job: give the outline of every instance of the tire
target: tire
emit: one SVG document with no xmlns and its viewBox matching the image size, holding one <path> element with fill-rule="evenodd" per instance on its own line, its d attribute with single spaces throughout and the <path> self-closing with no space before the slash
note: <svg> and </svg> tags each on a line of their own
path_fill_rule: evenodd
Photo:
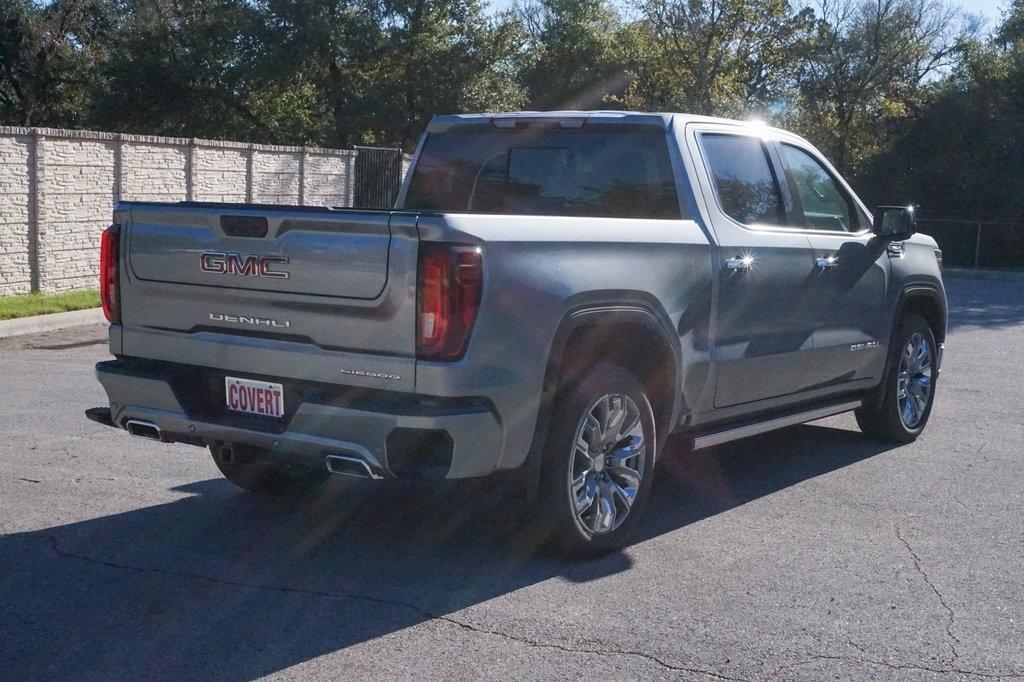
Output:
<svg viewBox="0 0 1024 682">
<path fill-rule="evenodd" d="M 901 321 L 891 348 L 883 381 L 865 400 L 862 407 L 855 412 L 857 422 L 863 433 L 874 440 L 890 443 L 909 443 L 916 439 L 923 431 L 928 421 L 934 400 L 938 375 L 934 366 L 937 355 L 937 347 L 932 330 L 920 315 L 909 315 Z"/>
<path fill-rule="evenodd" d="M 578 556 L 594 556 L 620 549 L 627 543 L 638 522 L 649 497 L 657 451 L 657 438 L 653 411 L 642 384 L 634 374 L 616 365 L 602 363 L 593 367 L 559 393 L 544 448 L 539 491 L 541 523 L 550 545 L 563 554 Z M 596 450 L 602 457 L 592 457 Z"/>
<path fill-rule="evenodd" d="M 292 467 L 272 460 L 269 451 L 253 447 L 235 445 L 231 447 L 210 447 L 214 462 L 226 479 L 241 489 L 264 496 L 297 496 L 309 493 L 321 485 L 328 478 L 328 472 L 302 467 Z"/>
</svg>

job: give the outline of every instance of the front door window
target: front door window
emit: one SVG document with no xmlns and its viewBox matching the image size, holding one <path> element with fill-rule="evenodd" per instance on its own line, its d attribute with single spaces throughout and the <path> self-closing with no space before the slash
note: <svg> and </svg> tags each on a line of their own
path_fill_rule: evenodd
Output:
<svg viewBox="0 0 1024 682">
<path fill-rule="evenodd" d="M 803 150 L 788 144 L 781 144 L 781 150 L 783 159 L 787 166 L 801 204 L 803 223 L 797 226 L 821 230 L 846 231 L 858 231 L 860 227 L 857 212 L 852 201 L 836 180 L 818 160 Z M 797 219 L 801 217 L 798 212 Z"/>
</svg>

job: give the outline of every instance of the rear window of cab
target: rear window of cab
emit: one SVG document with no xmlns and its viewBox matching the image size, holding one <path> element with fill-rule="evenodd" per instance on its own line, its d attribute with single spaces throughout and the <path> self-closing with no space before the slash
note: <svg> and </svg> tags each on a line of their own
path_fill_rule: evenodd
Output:
<svg viewBox="0 0 1024 682">
<path fill-rule="evenodd" d="M 404 205 L 404 209 L 459 213 L 677 219 L 682 218 L 665 130 L 657 126 L 600 124 L 571 128 L 533 125 L 502 130 L 488 125 L 458 126 L 443 132 L 428 134 L 416 163 Z"/>
</svg>

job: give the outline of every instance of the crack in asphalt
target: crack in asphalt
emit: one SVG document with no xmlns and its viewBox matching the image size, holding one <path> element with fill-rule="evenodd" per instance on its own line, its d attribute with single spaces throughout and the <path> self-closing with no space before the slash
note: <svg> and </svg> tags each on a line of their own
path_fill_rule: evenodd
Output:
<svg viewBox="0 0 1024 682">
<path fill-rule="evenodd" d="M 747 678 L 737 677 L 702 668 L 671 663 L 655 655 L 636 650 L 578 648 L 557 643 L 541 641 L 472 624 L 447 615 L 436 613 L 413 603 L 353 592 L 321 590 L 288 586 L 246 582 L 197 573 L 119 563 L 72 552 L 61 547 L 57 536 L 50 534 L 30 534 L 22 537 L 48 540 L 51 550 L 59 556 L 99 566 L 145 574 L 149 573 L 210 582 L 227 586 L 281 593 L 337 599 L 348 599 L 409 610 L 421 616 L 427 621 L 442 622 L 476 634 L 494 636 L 532 648 L 555 650 L 573 654 L 604 656 L 625 656 L 639 658 L 671 671 L 688 673 L 731 682 L 752 682 Z M 897 670 L 928 672 L 938 674 L 954 674 L 985 679 L 1024 679 L 1023 671 L 991 672 L 957 667 L 955 663 L 959 654 L 955 646 L 950 642 L 954 655 L 948 667 L 942 668 L 919 663 L 903 663 L 856 656 L 806 653 L 804 660 L 780 665 L 767 677 L 776 679 L 782 671 L 822 661 L 832 661 L 874 666 Z M 915 568 L 936 595 L 950 618 L 946 631 L 952 641 L 962 643 L 951 631 L 956 619 L 953 612 L 921 566 L 920 558 L 904 537 L 899 527 L 895 526 L 897 536 L 913 558 Z M 869 652 L 862 646 L 848 639 L 849 644 L 864 654 Z"/>
<path fill-rule="evenodd" d="M 847 637 L 846 641 L 848 645 L 849 645 L 861 652 L 862 654 L 869 655 L 870 653 L 865 647 L 859 644 L 853 640 Z"/>
<path fill-rule="evenodd" d="M 49 540 L 52 551 L 59 556 L 113 569 L 131 571 L 144 574 L 149 573 L 206 581 L 227 586 L 268 591 L 280 593 L 341 599 L 349 599 L 406 609 L 418 614 L 427 620 L 446 623 L 474 633 L 495 636 L 533 648 L 559 650 L 567 653 L 603 656 L 628 656 L 644 659 L 667 670 L 690 673 L 732 682 L 753 682 L 749 679 L 730 676 L 722 673 L 695 667 L 670 663 L 655 655 L 640 651 L 616 649 L 599 649 L 576 648 L 556 643 L 544 642 L 500 631 L 482 627 L 442 614 L 435 613 L 414 603 L 351 592 L 340 592 L 255 583 L 220 578 L 199 573 L 123 564 L 75 553 L 61 548 L 57 536 L 50 534 L 31 534 L 23 537 Z"/>
<path fill-rule="evenodd" d="M 935 595 L 947 614 L 947 622 L 944 629 L 949 641 L 952 656 L 950 661 L 951 665 L 955 664 L 960 655 L 957 646 L 963 642 L 954 634 L 953 630 L 956 624 L 955 614 L 954 612 L 922 566 L 921 559 L 904 536 L 898 524 L 894 523 L 895 534 L 912 558 L 914 567 Z"/>
<path fill-rule="evenodd" d="M 837 661 L 882 667 L 894 670 L 905 670 L 943 674 L 951 674 L 988 679 L 1015 679 L 1024 678 L 1024 672 L 989 672 L 966 669 L 953 666 L 941 668 L 919 664 L 898 663 L 894 662 L 860 657 L 825 654 L 813 654 L 807 653 L 807 659 L 778 667 L 769 677 L 773 678 L 778 676 L 782 671 L 814 663 L 821 660 L 832 661 Z"/>
<path fill-rule="evenodd" d="M 862 656 L 801 652 L 791 651 L 790 654 L 804 656 L 803 660 L 781 664 L 768 675 L 766 679 L 777 679 L 783 671 L 812 664 L 822 660 L 870 665 L 896 670 L 927 672 L 939 674 L 955 674 L 986 679 L 1013 679 L 1024 678 L 1024 671 L 996 672 L 973 670 L 956 666 L 951 663 L 949 667 L 941 668 L 920 663 L 897 662 L 872 658 L 869 650 L 847 636 L 845 643 L 858 650 Z M 827 645 L 826 640 L 809 632 L 814 640 L 822 643 L 824 649 Z"/>
</svg>

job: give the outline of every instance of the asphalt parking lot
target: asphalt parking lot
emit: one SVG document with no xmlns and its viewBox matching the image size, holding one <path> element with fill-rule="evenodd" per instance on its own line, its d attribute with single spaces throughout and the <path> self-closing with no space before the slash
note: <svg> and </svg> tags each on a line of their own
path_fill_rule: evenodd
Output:
<svg viewBox="0 0 1024 682">
<path fill-rule="evenodd" d="M 104 329 L 93 326 L 0 342 L 0 678 L 312 678 L 548 678 L 798 679 L 849 678 L 1024 678 L 1024 284 L 953 281 L 946 361 L 930 426 L 917 443 L 895 449 L 862 439 L 851 416 L 838 417 L 689 455 L 677 444 L 667 450 L 639 539 L 627 551 L 591 562 L 568 562 L 536 552 L 518 501 L 473 492 L 334 480 L 311 500 L 266 502 L 238 491 L 220 477 L 205 449 L 146 442 L 84 420 L 83 409 L 105 403 L 91 366 L 106 355 Z"/>
</svg>

